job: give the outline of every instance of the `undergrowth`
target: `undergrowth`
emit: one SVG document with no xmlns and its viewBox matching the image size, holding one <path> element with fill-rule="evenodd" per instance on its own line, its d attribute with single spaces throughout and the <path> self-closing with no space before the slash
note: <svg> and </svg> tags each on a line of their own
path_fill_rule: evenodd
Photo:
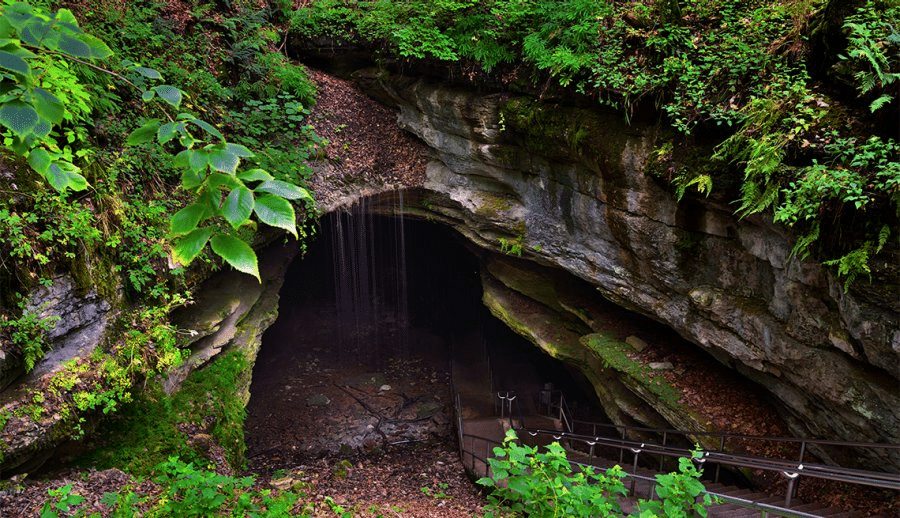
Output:
<svg viewBox="0 0 900 518">
<path fill-rule="evenodd" d="M 234 142 L 252 145 L 258 152 L 244 161 L 271 171 L 274 186 L 302 184 L 311 172 L 306 162 L 322 142 L 305 123 L 316 92 L 304 69 L 283 55 L 283 29 L 289 7 L 285 2 L 216 4 L 199 1 L 187 2 L 188 11 L 172 11 L 167 3 L 150 0 L 123 3 L 104 0 L 80 0 L 64 4 L 39 0 L 34 6 L 67 16 L 74 12 L 86 41 L 114 58 L 102 66 L 122 72 L 111 74 L 79 61 L 52 60 L 39 80 L 53 81 L 52 91 L 64 108 L 50 137 L 57 140 L 60 154 L 80 170 L 79 191 L 53 189 L 12 153 L 2 152 L 5 170 L 0 179 L 0 335 L 5 353 L 18 354 L 29 371 L 49 348 L 44 336 L 53 323 L 19 301 L 39 286 L 51 286 L 60 272 L 70 273 L 81 292 L 93 291 L 112 304 L 120 335 L 97 348 L 95 354 L 67 363 L 46 386 L 38 387 L 26 406 L 14 409 L 16 415 L 43 422 L 51 415 L 66 420 L 65 434 L 81 439 L 88 420 L 129 408 L 133 418 L 142 417 L 131 394 L 135 384 L 154 385 L 154 379 L 181 361 L 184 352 L 176 347 L 167 313 L 191 300 L 191 286 L 221 264 L 212 255 L 200 254 L 189 273 L 173 259 L 172 219 L 192 198 L 182 187 L 184 174 L 172 161 L 175 139 L 156 145 L 124 146 L 127 135 L 155 113 L 144 109 L 141 91 L 179 100 L 183 110 L 204 115 L 210 132 L 228 131 Z M 160 415 L 208 413 L 222 416 L 209 432 L 230 451 L 230 460 L 239 464 L 242 453 L 241 424 L 237 402 L 216 400 L 199 391 L 192 396 L 216 408 L 190 410 L 184 398 L 171 401 L 156 389 L 139 397 Z M 295 210 L 267 195 L 263 201 L 280 210 L 266 219 L 286 227 Z M 216 379 L 193 381 L 186 386 L 206 383 L 211 394 L 229 394 L 234 387 L 216 383 L 234 376 L 219 371 Z M 156 449 L 178 451 L 177 432 L 168 427 Z M 163 90 L 148 83 L 158 75 L 184 89 Z M 315 212 L 310 198 L 297 205 L 300 220 Z M 250 236 L 258 223 L 249 221 L 234 233 Z M 232 356 L 213 369 L 242 368 Z M 5 125 L 5 146 L 16 144 Z M 3 83 L 12 85 L 22 77 L 6 75 Z M 0 12 L 8 19 L 11 1 Z M 164 426 L 161 419 L 146 426 Z"/>
<path fill-rule="evenodd" d="M 624 516 L 619 500 L 627 495 L 623 480 L 627 476 L 618 464 L 600 474 L 590 466 L 574 466 L 567 458 L 565 449 L 556 441 L 543 448 L 518 444 L 515 430 L 508 430 L 501 446 L 493 447 L 493 458 L 486 459 L 492 475 L 478 479 L 477 483 L 489 489 L 486 518 L 522 516 L 563 517 Z M 628 516 L 647 518 L 659 517 L 684 518 L 697 515 L 706 517 L 708 507 L 713 501 L 699 480 L 701 474 L 689 458 L 679 458 L 679 472 L 657 475 L 655 489 L 658 500 L 638 500 L 636 510 Z M 701 458 L 702 452 L 694 451 L 691 458 Z"/>
<path fill-rule="evenodd" d="M 116 417 L 105 422 L 97 436 L 108 439 L 80 462 L 100 468 L 118 467 L 136 475 L 149 475 L 158 464 L 173 455 L 187 461 L 206 466 L 209 462 L 207 447 L 213 444 L 221 446 L 230 465 L 236 468 L 243 468 L 245 448 L 243 434 L 244 408 L 234 389 L 249 363 L 241 351 L 233 351 L 215 360 L 206 367 L 192 373 L 183 384 L 181 389 L 172 395 L 166 394 L 161 385 L 153 382 L 138 394 L 133 401 L 121 409 Z M 197 442 L 190 439 L 199 433 L 208 436 L 210 440 Z M 134 442 L 133 437 L 142 437 L 141 442 Z"/>
</svg>

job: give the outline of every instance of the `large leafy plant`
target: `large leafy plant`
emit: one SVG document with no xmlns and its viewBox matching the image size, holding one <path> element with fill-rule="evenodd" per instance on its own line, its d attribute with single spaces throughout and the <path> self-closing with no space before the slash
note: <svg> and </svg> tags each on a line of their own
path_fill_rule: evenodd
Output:
<svg viewBox="0 0 900 518">
<path fill-rule="evenodd" d="M 70 71 L 74 64 L 90 67 L 140 90 L 143 100 L 152 103 L 164 119 L 152 118 L 130 135 L 128 144 L 152 143 L 168 150 L 175 149 L 171 163 L 182 171 L 181 186 L 191 197 L 190 203 L 172 217 L 169 236 L 173 241 L 172 259 L 183 265 L 189 264 L 209 245 L 213 252 L 240 271 L 259 278 L 257 259 L 254 250 L 237 232 L 246 227 L 255 227 L 256 221 L 283 229 L 297 236 L 295 212 L 290 200 L 313 201 L 310 193 L 302 187 L 276 179 L 266 171 L 258 168 L 239 170 L 241 159 L 252 157 L 254 153 L 244 146 L 229 142 L 216 127 L 188 112 L 169 114 L 166 109 L 179 109 L 186 95 L 178 88 L 163 83 L 148 87 L 147 82 L 163 80 L 159 71 L 125 61 L 118 72 L 97 64 L 113 55 L 102 41 L 80 29 L 72 12 L 65 8 L 53 13 L 27 3 L 6 1 L 0 8 L 0 118 L 4 146 L 19 155 L 58 192 L 86 190 L 90 186 L 75 161 L 88 152 L 72 148 L 81 140 L 84 131 L 77 122 L 86 122 L 91 110 L 91 91 Z M 140 85 L 126 78 L 126 72 L 141 77 Z"/>
<path fill-rule="evenodd" d="M 175 239 L 172 257 L 182 264 L 188 264 L 202 252 L 208 241 L 212 250 L 239 271 L 259 277 L 256 254 L 245 241 L 219 229 L 214 218 L 221 217 L 235 231 L 254 224 L 251 218 L 254 214 L 260 222 L 286 230 L 297 237 L 295 211 L 289 200 L 313 201 L 307 189 L 277 179 L 266 171 L 258 168 L 240 170 L 241 159 L 254 156 L 252 152 L 243 145 L 228 142 L 218 129 L 188 113 L 181 113 L 166 123 L 158 119 L 151 119 L 129 136 L 127 143 L 132 145 L 155 141 L 162 146 L 176 139 L 182 149 L 173 158 L 175 166 L 182 170 L 181 187 L 192 195 L 194 201 L 171 217 L 170 237 Z M 176 108 L 181 104 L 179 99 L 165 99 Z"/>
<path fill-rule="evenodd" d="M 90 111 L 88 92 L 69 69 L 68 63 L 100 60 L 111 56 L 112 52 L 103 42 L 81 30 L 72 12 L 64 8 L 52 14 L 23 2 L 7 2 L 0 9 L 0 124 L 3 128 L 3 145 L 20 155 L 58 191 L 86 189 L 87 184 L 78 167 L 73 164 L 73 154 L 69 144 L 76 140 L 74 134 L 60 131 L 59 125 L 87 116 Z"/>
</svg>

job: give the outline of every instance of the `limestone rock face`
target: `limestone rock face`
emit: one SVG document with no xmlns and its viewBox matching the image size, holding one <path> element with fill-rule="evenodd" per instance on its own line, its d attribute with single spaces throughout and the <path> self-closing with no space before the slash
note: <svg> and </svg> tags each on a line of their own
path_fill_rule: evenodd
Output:
<svg viewBox="0 0 900 518">
<path fill-rule="evenodd" d="M 40 319 L 54 319 L 54 324 L 47 334 L 48 350 L 43 358 L 35 364 L 34 369 L 26 374 L 22 355 L 14 353 L 3 345 L 0 349 L 0 415 L 4 416 L 5 425 L 0 430 L 0 471 L 15 467 L 26 470 L 39 465 L 51 454 L 52 448 L 64 439 L 65 432 L 75 421 L 75 416 L 55 413 L 35 419 L 21 413 L 23 405 L 31 402 L 33 388 L 40 385 L 41 381 L 60 369 L 65 361 L 75 358 L 89 356 L 102 341 L 114 313 L 110 304 L 93 290 L 82 292 L 70 276 L 60 275 L 53 278 L 49 285 L 40 287 L 31 294 L 26 303 L 26 310 L 34 312 Z"/>
<path fill-rule="evenodd" d="M 428 211 L 483 246 L 518 254 L 544 264 L 555 265 L 592 284 L 605 298 L 666 324 L 731 367 L 769 389 L 779 401 L 794 432 L 802 436 L 831 437 L 853 441 L 900 442 L 900 301 L 896 285 L 845 291 L 838 280 L 816 264 L 791 257 L 792 236 L 763 217 L 736 218 L 729 206 L 703 198 L 679 202 L 648 170 L 658 138 L 656 127 L 624 124 L 620 115 L 599 110 L 542 104 L 530 99 L 480 94 L 423 82 L 389 81 L 366 84 L 376 98 L 385 99 L 399 108 L 399 123 L 426 143 L 434 153 L 425 184 Z M 900 467 L 900 457 L 889 461 Z"/>
</svg>

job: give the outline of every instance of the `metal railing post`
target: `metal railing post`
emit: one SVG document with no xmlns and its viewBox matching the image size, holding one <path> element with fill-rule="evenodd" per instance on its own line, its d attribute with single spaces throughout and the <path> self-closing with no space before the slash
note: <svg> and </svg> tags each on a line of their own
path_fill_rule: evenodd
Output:
<svg viewBox="0 0 900 518">
<path fill-rule="evenodd" d="M 797 468 L 797 472 L 790 472 L 782 471 L 782 474 L 788 479 L 788 483 L 786 491 L 784 507 L 789 509 L 793 495 L 794 488 L 803 466 L 801 463 Z"/>
<path fill-rule="evenodd" d="M 716 463 L 716 471 L 714 479 L 714 483 L 718 483 L 720 474 L 721 463 Z M 723 434 L 721 437 L 720 442 L 719 453 L 724 453 L 724 448 L 726 436 Z"/>
<path fill-rule="evenodd" d="M 632 475 L 637 475 L 636 474 L 638 462 L 638 457 L 645 445 L 643 442 L 639 448 L 630 448 L 634 454 Z M 635 497 L 635 493 L 636 477 L 632 476 L 631 489 L 631 493 L 632 497 Z"/>
<path fill-rule="evenodd" d="M 662 473 L 663 471 L 663 465 L 665 457 L 665 455 L 661 454 L 660 454 L 660 458 L 659 467 L 658 471 Z M 667 431 L 663 430 L 662 442 L 662 446 L 666 446 L 667 436 Z"/>
</svg>

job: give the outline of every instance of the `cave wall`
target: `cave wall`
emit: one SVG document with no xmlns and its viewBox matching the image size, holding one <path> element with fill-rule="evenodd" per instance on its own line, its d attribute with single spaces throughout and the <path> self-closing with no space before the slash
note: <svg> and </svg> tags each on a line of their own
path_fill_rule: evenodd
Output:
<svg viewBox="0 0 900 518">
<path fill-rule="evenodd" d="M 78 429 L 87 433 L 97 422 L 100 411 L 77 412 L 68 406 L 53 412 L 29 412 L 37 397 L 47 397 L 48 387 L 54 375 L 64 370 L 69 360 L 84 361 L 99 347 L 124 331 L 114 322 L 120 307 L 92 289 L 84 290 L 68 273 L 55 276 L 51 285 L 40 287 L 29 294 L 27 305 L 42 317 L 60 317 L 48 334 L 49 351 L 26 375 L 22 354 L 4 353 L 7 344 L 0 344 L 0 444 L 0 476 L 36 470 L 54 456 L 57 448 L 71 439 Z M 192 371 L 203 367 L 220 355 L 233 350 L 241 350 L 250 365 L 243 373 L 234 392 L 246 403 L 249 399 L 252 366 L 261 345 L 263 333 L 277 318 L 279 294 L 288 264 L 298 253 L 299 245 L 295 240 L 261 247 L 259 254 L 261 282 L 247 275 L 228 270 L 211 275 L 195 289 L 194 303 L 175 312 L 171 317 L 181 336 L 180 346 L 189 352 L 188 358 L 162 381 L 166 391 L 175 392 Z"/>
<path fill-rule="evenodd" d="M 625 124 L 619 113 L 542 103 L 531 98 L 479 93 L 408 78 L 394 78 L 364 71 L 356 76 L 370 95 L 399 108 L 398 124 L 419 137 L 433 153 L 424 187 L 433 195 L 409 210 L 442 219 L 476 243 L 494 250 L 515 248 L 532 260 L 557 266 L 591 283 L 604 297 L 665 324 L 771 392 L 779 400 L 793 432 L 801 436 L 839 438 L 851 441 L 900 442 L 900 332 L 897 321 L 900 304 L 896 283 L 857 287 L 845 292 L 839 280 L 816 263 L 790 256 L 794 237 L 759 214 L 738 220 L 728 205 L 711 199 L 694 198 L 678 203 L 670 190 L 650 173 L 654 151 L 662 138 L 656 125 Z M 900 467 L 900 458 L 889 461 Z"/>
</svg>

